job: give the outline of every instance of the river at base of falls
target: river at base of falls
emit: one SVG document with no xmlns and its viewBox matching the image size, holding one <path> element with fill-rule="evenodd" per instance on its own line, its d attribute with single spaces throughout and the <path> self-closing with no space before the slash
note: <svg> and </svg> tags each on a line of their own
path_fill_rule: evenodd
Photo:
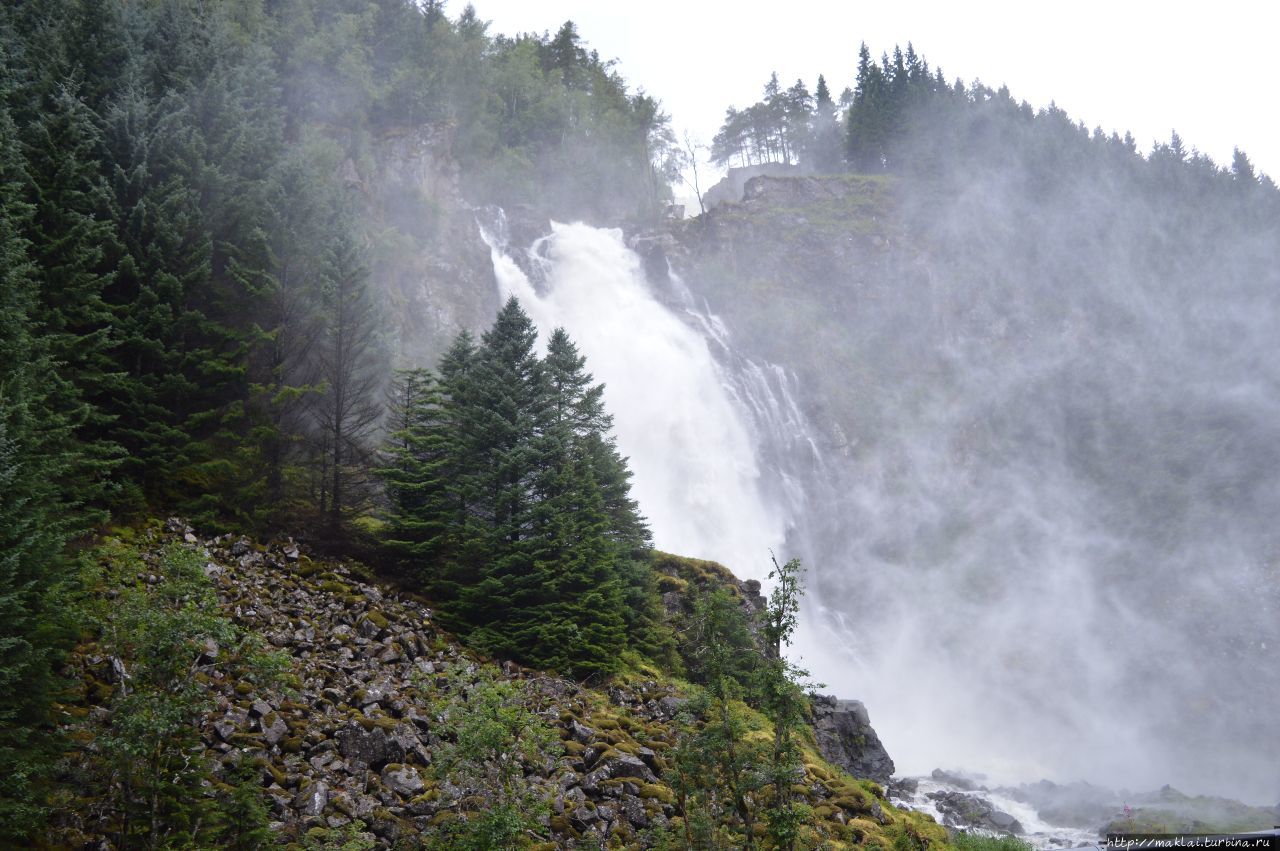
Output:
<svg viewBox="0 0 1280 851">
<path fill-rule="evenodd" d="M 930 815 L 939 823 L 954 829 L 989 836 L 1013 835 L 1037 848 L 1044 849 L 1074 848 L 1100 843 L 1100 829 L 1108 818 L 1120 815 L 1123 803 L 1114 812 L 1100 810 L 1098 816 L 1102 820 L 1094 830 L 1050 823 L 1018 789 L 990 789 L 954 779 L 923 777 L 893 782 L 890 788 L 890 799 L 896 806 L 909 808 Z M 962 822 L 939 805 L 939 799 L 955 800 L 955 796 L 968 796 L 989 806 L 989 812 L 998 813 L 1016 820 L 1020 830 L 1014 834 L 1004 831 Z"/>
</svg>

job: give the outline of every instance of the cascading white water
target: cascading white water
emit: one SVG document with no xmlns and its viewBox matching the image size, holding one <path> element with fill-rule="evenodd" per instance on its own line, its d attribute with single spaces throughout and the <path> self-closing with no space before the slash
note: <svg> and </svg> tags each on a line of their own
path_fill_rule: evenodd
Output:
<svg viewBox="0 0 1280 851">
<path fill-rule="evenodd" d="M 632 492 L 651 525 L 656 547 L 684 555 L 721 561 L 743 577 L 764 578 L 769 566 L 769 549 L 778 550 L 786 537 L 789 510 L 772 494 L 772 485 L 762 479 L 762 464 L 745 399 L 714 358 L 706 336 L 661 301 L 644 276 L 639 258 L 623 242 L 621 232 L 578 224 L 553 224 L 551 234 L 531 251 L 530 260 L 546 274 L 537 287 L 509 254 L 502 235 L 485 231 L 502 296 L 517 296 L 544 339 L 557 327 L 563 327 L 581 350 L 595 379 L 606 384 L 606 406 L 614 416 L 618 443 L 634 474 Z M 724 345 L 723 328 L 710 339 Z M 701 316 L 697 321 L 714 324 L 714 317 Z"/>
<path fill-rule="evenodd" d="M 1185 645 L 1168 625 L 1120 592 L 1099 598 L 1096 565 L 1115 562 L 1115 540 L 1076 520 L 1086 516 L 1072 487 L 1044 485 L 1063 470 L 1041 461 L 1031 470 L 1008 461 L 975 472 L 962 465 L 967 438 L 929 430 L 931 408 L 924 406 L 856 464 L 821 452 L 785 371 L 737 353 L 724 325 L 675 278 L 655 290 L 618 231 L 562 224 L 520 258 L 535 280 L 509 255 L 500 227 L 487 237 L 502 294 L 518 296 L 544 335 L 563 325 L 580 347 L 606 393 L 622 452 L 631 457 L 635 494 L 662 549 L 724 562 L 742 577 L 765 578 L 770 548 L 782 558 L 800 554 L 815 571 L 798 650 L 830 690 L 866 701 L 882 738 L 903 774 L 920 774 L 941 763 L 981 769 L 998 782 L 1081 778 L 1137 786 L 1171 781 L 1195 789 L 1249 771 L 1248 784 L 1263 789 L 1268 761 L 1233 744 L 1209 770 L 1201 757 L 1214 748 L 1161 742 L 1174 717 L 1204 712 L 1202 731 L 1214 732 L 1215 718 L 1236 705 L 1230 698 L 1172 707 L 1165 714 L 1145 693 L 1176 674 L 1185 682 L 1187 662 L 1172 651 Z M 980 372 L 969 393 L 940 397 L 932 417 L 944 424 L 986 423 L 981 405 L 1002 386 Z M 896 563 L 912 552 L 926 566 L 942 558 L 930 546 L 947 555 L 947 568 L 908 581 Z M 969 527 L 988 530 L 963 546 L 952 539 Z M 1001 570 L 1008 546 L 1026 570 Z M 1021 396 L 1009 393 L 1016 404 L 995 404 L 995 411 L 1020 410 Z M 1258 649 L 1266 650 L 1271 627 L 1256 634 Z M 1048 836 L 1047 829 L 1016 813 L 1032 829 Z M 1123 711 L 1129 703 L 1145 700 L 1139 712 Z"/>
</svg>

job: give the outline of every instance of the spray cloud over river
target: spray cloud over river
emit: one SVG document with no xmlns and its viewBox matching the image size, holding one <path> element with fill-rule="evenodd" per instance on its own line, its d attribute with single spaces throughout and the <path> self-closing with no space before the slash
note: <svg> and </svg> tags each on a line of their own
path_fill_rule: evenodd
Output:
<svg viewBox="0 0 1280 851">
<path fill-rule="evenodd" d="M 870 378 L 849 377 L 864 406 L 892 424 L 848 454 L 818 448 L 783 370 L 741 354 L 717 318 L 674 281 L 670 292 L 650 282 L 618 231 L 559 224 L 515 263 L 499 222 L 487 236 L 502 295 L 517 295 L 543 334 L 565 326 L 605 390 L 621 451 L 631 459 L 635 494 L 661 549 L 722 561 L 744 577 L 764 578 L 768 550 L 802 557 L 811 568 L 808 631 L 797 648 L 826 690 L 864 700 L 901 774 L 920 774 L 938 765 L 984 772 L 995 782 L 1085 779 L 1110 786 L 1151 789 L 1169 782 L 1187 791 L 1227 793 L 1263 802 L 1276 792 L 1268 742 L 1275 721 L 1249 693 L 1270 694 L 1276 674 L 1265 666 L 1277 642 L 1265 577 L 1275 562 L 1256 560 L 1256 532 L 1215 503 L 1180 497 L 1175 478 L 1200 450 L 1181 441 L 1157 479 L 1104 460 L 1156 454 L 1170 415 L 1193 434 L 1204 424 L 1226 430 L 1237 413 L 1262 432 L 1270 429 L 1246 414 L 1241 389 L 1194 381 L 1178 389 L 1196 404 L 1176 415 L 1160 408 L 1157 377 L 1145 373 L 1154 354 L 1177 355 L 1154 329 L 1144 356 L 1100 352 L 1083 308 L 1068 312 L 1060 333 L 1024 336 L 1021 355 L 952 329 L 918 327 L 923 306 L 897 291 L 845 329 L 855 344 L 870 328 L 885 336 L 861 354 Z M 1102 510 L 1129 498 L 1134 487 L 1149 505 L 1210 512 L 1192 521 L 1222 529 L 1222 538 L 1148 540 L 1177 530 L 1128 526 L 1134 516 Z M 948 300 L 974 301 L 972 291 L 947 291 L 934 281 L 932 316 L 949 323 Z M 900 372 L 904 365 L 948 380 L 928 387 Z M 970 323 L 1005 307 L 999 300 L 967 309 Z M 1218 450 L 1219 462 L 1244 460 L 1229 443 Z M 1242 495 L 1270 503 L 1275 493 L 1265 486 Z M 1106 444 L 1140 436 L 1149 442 L 1131 447 Z M 946 361 L 939 370 L 925 368 L 934 356 Z M 1081 464 L 1104 465 L 1084 477 Z"/>
</svg>

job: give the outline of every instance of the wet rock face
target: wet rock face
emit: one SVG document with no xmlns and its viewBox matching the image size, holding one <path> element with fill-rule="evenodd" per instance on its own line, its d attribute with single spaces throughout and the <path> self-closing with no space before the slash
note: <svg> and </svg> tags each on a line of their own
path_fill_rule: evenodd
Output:
<svg viewBox="0 0 1280 851">
<path fill-rule="evenodd" d="M 832 696 L 814 695 L 812 701 L 815 734 L 820 754 L 828 761 L 842 768 L 854 777 L 871 779 L 883 784 L 888 783 L 896 767 L 870 723 L 866 707 L 859 701 L 838 699 Z"/>
</svg>

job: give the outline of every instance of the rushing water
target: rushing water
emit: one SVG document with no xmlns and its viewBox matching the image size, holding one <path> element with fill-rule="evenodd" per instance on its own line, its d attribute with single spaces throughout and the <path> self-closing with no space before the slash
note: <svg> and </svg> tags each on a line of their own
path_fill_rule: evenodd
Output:
<svg viewBox="0 0 1280 851">
<path fill-rule="evenodd" d="M 516 295 L 538 328 L 543 342 L 555 327 L 563 327 L 580 349 L 596 379 L 606 384 L 606 405 L 615 418 L 615 431 L 622 454 L 629 457 L 634 477 L 632 492 L 650 523 L 657 548 L 685 555 L 722 561 L 742 577 L 765 578 L 771 548 L 780 551 L 787 537 L 790 513 L 786 484 L 765 473 L 757 424 L 798 414 L 774 393 L 749 392 L 756 382 L 765 387 L 786 381 L 782 373 L 744 364 L 746 381 L 722 362 L 731 352 L 723 326 L 712 316 L 697 310 L 690 295 L 678 287 L 663 300 L 646 279 L 638 257 L 624 244 L 621 232 L 578 224 L 554 224 L 551 234 L 524 250 L 506 245 L 501 218 L 484 229 L 503 296 Z M 521 265 L 512 256 L 518 250 L 527 252 Z M 789 496 L 797 499 L 798 486 L 792 486 Z M 535 270 L 535 282 L 523 268 Z"/>
<path fill-rule="evenodd" d="M 677 278 L 652 283 L 619 231 L 562 223 L 531 246 L 510 246 L 500 214 L 483 229 L 503 296 L 517 295 L 544 337 L 563 326 L 582 351 L 597 381 L 604 381 L 620 449 L 630 460 L 634 493 L 661 549 L 724 562 L 741 577 L 766 578 L 770 551 L 822 567 L 813 580 L 797 651 L 827 690 L 864 700 L 901 774 L 922 774 L 942 762 L 984 770 L 1000 784 L 1050 778 L 1153 786 L 1200 776 L 1187 744 L 1158 748 L 1161 714 L 1133 701 L 1143 696 L 1116 686 L 1134 684 L 1132 655 L 1161 677 L 1178 669 L 1169 649 L 1182 646 L 1170 627 L 1139 614 L 1122 596 L 1099 602 L 1094 565 L 1105 563 L 1096 534 L 1071 527 L 1072 506 L 1052 504 L 1021 490 L 1033 479 L 1009 475 L 1008 486 L 975 491 L 971 479 L 956 473 L 949 447 L 903 427 L 903 451 L 879 453 L 856 469 L 823 455 L 796 401 L 793 380 L 783 368 L 742 357 L 722 322 Z M 908 582 L 882 565 L 884 537 L 931 541 L 930 512 L 952 503 L 984 518 L 987 538 L 1053 553 L 1053 563 L 1015 576 L 993 574 L 1001 554 L 991 550 Z M 1074 840 L 1013 801 L 1003 803 L 1046 845 Z M 893 488 L 902 475 L 893 465 L 909 465 L 919 489 Z M 1218 754 L 1217 778 L 1244 758 Z M 974 493 L 998 493 L 999 505 L 974 502 Z"/>
</svg>

